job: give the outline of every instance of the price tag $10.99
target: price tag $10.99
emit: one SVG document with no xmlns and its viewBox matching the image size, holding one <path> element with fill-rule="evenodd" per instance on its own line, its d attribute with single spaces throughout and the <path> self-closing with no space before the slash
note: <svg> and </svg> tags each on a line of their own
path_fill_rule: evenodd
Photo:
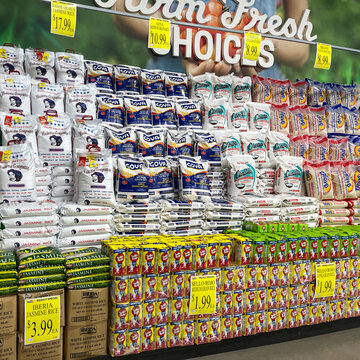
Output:
<svg viewBox="0 0 360 360">
<path fill-rule="evenodd" d="M 76 5 L 74 4 L 63 2 L 53 0 L 51 3 L 51 27 L 50 32 L 54 34 L 66 36 L 70 37 L 74 37 L 75 33 L 76 25 Z"/>
<path fill-rule="evenodd" d="M 170 21 L 161 19 L 154 18 L 150 18 L 149 27 L 148 44 L 148 48 L 160 49 L 169 50 L 170 48 L 170 30 L 171 26 Z"/>
<path fill-rule="evenodd" d="M 334 262 L 329 264 L 316 264 L 316 279 L 315 298 L 333 297 L 335 290 L 335 281 L 336 277 L 335 272 L 335 266 Z"/>
<path fill-rule="evenodd" d="M 329 70 L 331 65 L 332 55 L 332 49 L 331 45 L 324 44 L 318 43 L 317 46 L 317 51 L 316 56 L 314 68 Z"/>
<path fill-rule="evenodd" d="M 190 301 L 189 312 L 190 315 L 214 314 L 216 310 L 216 280 L 215 275 L 205 275 L 201 276 L 195 276 L 191 277 Z"/>
<path fill-rule="evenodd" d="M 60 315 L 61 311 L 60 300 L 60 295 L 55 296 L 25 300 L 25 313 L 24 344 L 26 345 L 39 343 L 48 341 L 57 340 L 60 338 Z"/>
<path fill-rule="evenodd" d="M 260 53 L 261 43 L 261 35 L 257 33 L 245 32 L 244 35 L 243 57 L 248 60 L 253 61 L 257 61 L 259 57 Z"/>
</svg>

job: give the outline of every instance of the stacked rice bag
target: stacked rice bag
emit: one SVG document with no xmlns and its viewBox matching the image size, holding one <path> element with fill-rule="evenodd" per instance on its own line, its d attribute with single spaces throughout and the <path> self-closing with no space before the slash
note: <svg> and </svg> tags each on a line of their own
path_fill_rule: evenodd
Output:
<svg viewBox="0 0 360 360">
<path fill-rule="evenodd" d="M 60 289 L 65 287 L 65 268 L 64 270 L 65 259 L 60 252 L 59 249 L 51 246 L 39 246 L 37 247 L 27 247 L 17 250 L 17 257 L 19 276 L 19 293 L 35 292 Z"/>
<path fill-rule="evenodd" d="M 37 198 L 37 202 L 47 201 L 50 200 L 51 194 L 52 185 L 51 168 L 49 167 L 44 167 L 40 166 L 42 167 L 36 167 L 35 171 L 36 187 Z"/>
<path fill-rule="evenodd" d="M 61 215 L 62 215 L 60 220 L 62 225 L 59 241 L 59 247 L 64 247 L 94 245 L 100 245 L 102 240 L 106 240 L 109 239 L 112 233 L 112 208 L 104 206 L 81 205 L 72 203 L 68 203 L 63 205 L 60 211 Z"/>
<path fill-rule="evenodd" d="M 75 192 L 74 185 L 74 171 L 73 167 L 67 166 L 59 166 L 52 168 L 52 175 L 53 179 L 52 184 L 52 191 L 51 196 L 52 200 L 58 203 L 61 202 L 70 202 L 73 200 L 74 190 Z"/>
<path fill-rule="evenodd" d="M 0 251 L 0 296 L 5 295 L 16 293 L 18 288 L 17 285 L 17 279 L 18 275 L 17 270 L 15 253 L 12 251 Z"/>
<path fill-rule="evenodd" d="M 319 223 L 321 227 L 333 226 L 356 225 L 360 225 L 360 201 L 358 200 L 351 201 L 339 200 L 320 200 Z"/>
<path fill-rule="evenodd" d="M 110 278 L 110 258 L 100 252 L 99 247 L 79 247 L 77 248 L 73 248 L 65 249 L 61 251 L 66 260 L 65 266 L 66 268 L 66 285 L 68 289 L 79 289 L 102 288 L 108 287 L 111 283 Z"/>
<path fill-rule="evenodd" d="M 124 235 L 156 235 L 160 233 L 161 205 L 155 202 L 150 202 L 146 204 L 137 203 L 133 204 L 118 204 L 114 218 L 115 228 L 118 233 Z"/>
<path fill-rule="evenodd" d="M 56 204 L 46 203 L 41 204 L 37 203 L 18 203 L 16 204 L 2 205 L 0 209 L 1 225 L 0 236 L 2 249 L 17 249 L 29 246 L 57 246 L 57 239 L 56 237 L 59 232 L 59 218 L 57 214 L 57 208 Z"/>
<path fill-rule="evenodd" d="M 161 233 L 163 234 L 175 236 L 198 235 L 202 234 L 203 223 L 205 206 L 204 203 L 198 202 L 184 201 L 172 200 L 169 199 L 160 201 L 162 208 L 161 219 L 160 223 L 161 229 Z"/>
<path fill-rule="evenodd" d="M 214 200 L 205 204 L 205 219 L 203 227 L 205 234 L 221 233 L 225 229 L 231 228 L 236 229 L 242 227 L 244 216 L 244 208 L 242 204 L 238 203 L 234 203 L 224 200 Z"/>
<path fill-rule="evenodd" d="M 316 198 L 306 197 L 302 197 L 284 196 L 282 202 L 281 214 L 281 218 L 282 222 L 294 224 L 299 223 L 306 223 L 310 228 L 318 227 L 319 217 L 319 203 Z"/>
</svg>

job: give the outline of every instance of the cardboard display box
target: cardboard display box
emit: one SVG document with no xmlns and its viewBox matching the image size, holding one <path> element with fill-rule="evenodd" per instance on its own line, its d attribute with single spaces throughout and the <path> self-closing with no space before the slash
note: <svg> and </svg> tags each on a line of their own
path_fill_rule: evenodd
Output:
<svg viewBox="0 0 360 360">
<path fill-rule="evenodd" d="M 13 333 L 17 331 L 17 295 L 4 296 L 0 297 L 0 334 L 8 334 Z"/>
<path fill-rule="evenodd" d="M 24 324 L 25 320 L 24 317 L 25 303 L 25 299 L 32 299 L 60 295 L 60 304 L 61 308 L 60 319 L 60 325 L 61 327 L 65 326 L 65 293 L 64 289 L 60 289 L 56 290 L 53 290 L 41 292 L 18 294 L 18 330 L 20 333 L 24 333 Z"/>
<path fill-rule="evenodd" d="M 76 326 L 85 325 L 91 323 L 97 323 L 105 321 L 108 319 L 108 306 L 109 288 L 99 288 L 101 289 L 81 290 L 66 290 L 66 326 Z"/>
<path fill-rule="evenodd" d="M 22 334 L 19 334 L 18 351 L 18 359 L 21 360 L 63 360 L 63 328 L 61 328 L 60 333 L 60 339 L 58 340 L 51 341 L 30 345 L 24 345 L 24 339 Z"/>
<path fill-rule="evenodd" d="M 107 320 L 97 323 L 91 323 L 81 326 L 65 326 L 64 353 L 64 359 L 67 360 L 78 359 L 76 360 L 86 359 L 96 356 L 107 355 Z"/>
<path fill-rule="evenodd" d="M 14 332 L 13 333 L 9 333 L 4 335 L 0 335 L 0 360 L 16 360 L 17 358 L 17 352 L 16 354 L 17 346 L 17 334 L 18 333 Z"/>
</svg>

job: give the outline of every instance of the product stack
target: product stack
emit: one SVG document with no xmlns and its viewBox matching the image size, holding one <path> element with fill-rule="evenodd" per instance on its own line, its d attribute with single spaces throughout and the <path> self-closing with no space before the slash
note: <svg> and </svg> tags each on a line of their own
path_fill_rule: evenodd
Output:
<svg viewBox="0 0 360 360">
<path fill-rule="evenodd" d="M 17 284 L 18 286 L 18 274 L 17 270 L 16 257 L 14 251 L 1 251 L 0 254 L 0 295 L 2 296 L 7 295 L 16 294 L 18 289 Z"/>
<path fill-rule="evenodd" d="M 72 202 L 75 190 L 74 187 L 74 171 L 73 167 L 69 166 L 57 166 L 52 169 L 52 179 L 53 177 L 52 185 L 51 200 L 57 203 Z"/>
<path fill-rule="evenodd" d="M 352 224 L 353 225 L 359 225 L 359 216 L 360 212 L 358 208 L 360 205 L 358 200 L 351 201 L 339 200 L 324 200 L 320 201 L 319 220 L 320 227 L 333 226 L 340 226 Z"/>
</svg>

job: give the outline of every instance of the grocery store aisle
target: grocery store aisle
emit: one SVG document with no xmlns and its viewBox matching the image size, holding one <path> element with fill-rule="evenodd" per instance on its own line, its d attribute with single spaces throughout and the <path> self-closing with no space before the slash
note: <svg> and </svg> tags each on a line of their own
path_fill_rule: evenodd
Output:
<svg viewBox="0 0 360 360">
<path fill-rule="evenodd" d="M 228 360 L 251 359 L 282 360 L 340 360 L 355 360 L 360 359 L 360 328 L 357 328 L 313 337 L 266 346 L 242 350 L 197 358 L 197 360 Z"/>
</svg>

